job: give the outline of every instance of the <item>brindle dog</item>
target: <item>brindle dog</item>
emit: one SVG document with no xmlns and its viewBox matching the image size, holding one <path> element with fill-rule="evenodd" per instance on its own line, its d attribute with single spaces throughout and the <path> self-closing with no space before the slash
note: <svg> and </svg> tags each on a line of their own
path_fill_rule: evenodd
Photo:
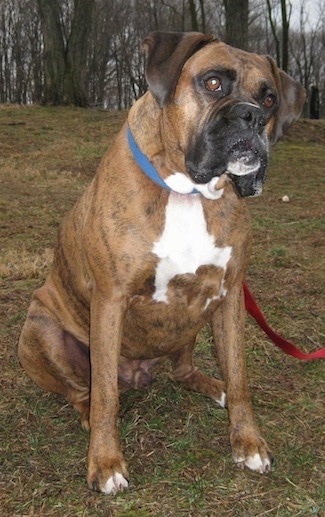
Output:
<svg viewBox="0 0 325 517">
<path fill-rule="evenodd" d="M 146 75 L 150 90 L 134 104 L 112 148 L 103 159 L 93 180 L 60 227 L 52 268 L 43 286 L 35 292 L 19 342 L 19 359 L 31 378 L 44 389 L 61 394 L 81 415 L 82 425 L 91 431 L 88 458 L 88 484 L 92 489 L 112 494 L 128 485 L 128 471 L 120 447 L 117 423 L 119 383 L 133 387 L 143 387 L 152 383 L 154 370 L 164 361 L 171 360 L 173 379 L 212 398 L 222 407 L 227 406 L 230 424 L 230 439 L 234 462 L 260 472 L 268 472 L 271 467 L 270 452 L 255 422 L 248 388 L 244 348 L 244 328 L 245 312 L 242 287 L 251 250 L 251 223 L 244 197 L 261 194 L 267 168 L 269 148 L 299 116 L 305 100 L 305 92 L 301 86 L 277 67 L 271 58 L 241 51 L 200 33 L 169 33 L 153 32 L 144 41 L 148 56 Z M 192 356 L 199 330 L 209 322 L 211 326 L 223 381 L 208 377 L 195 366 Z"/>
</svg>

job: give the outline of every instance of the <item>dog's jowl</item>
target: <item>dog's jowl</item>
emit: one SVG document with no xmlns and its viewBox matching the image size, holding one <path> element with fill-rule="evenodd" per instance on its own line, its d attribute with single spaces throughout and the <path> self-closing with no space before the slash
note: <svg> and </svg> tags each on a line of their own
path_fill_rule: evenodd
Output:
<svg viewBox="0 0 325 517">
<path fill-rule="evenodd" d="M 236 464 L 264 473 L 271 469 L 270 452 L 255 422 L 248 389 L 243 341 L 245 312 L 242 287 L 251 250 L 251 224 L 244 197 L 261 194 L 268 164 L 269 148 L 299 116 L 305 99 L 304 88 L 277 67 L 271 58 L 241 51 L 200 33 L 171 33 L 153 32 L 142 42 L 148 55 L 146 74 L 149 90 L 131 109 L 114 145 L 102 161 L 91 184 L 60 226 L 53 265 L 44 285 L 34 293 L 19 343 L 19 357 L 22 365 L 33 380 L 44 389 L 61 394 L 81 415 L 82 426 L 91 430 L 88 457 L 88 485 L 107 494 L 127 488 L 129 475 L 121 450 L 117 425 L 119 386 L 146 387 L 154 380 L 154 373 L 162 362 L 170 360 L 174 380 L 213 399 L 228 410 L 232 455 Z M 192 356 L 198 332 L 208 322 L 211 326 L 222 379 L 209 378 L 194 365 Z"/>
</svg>

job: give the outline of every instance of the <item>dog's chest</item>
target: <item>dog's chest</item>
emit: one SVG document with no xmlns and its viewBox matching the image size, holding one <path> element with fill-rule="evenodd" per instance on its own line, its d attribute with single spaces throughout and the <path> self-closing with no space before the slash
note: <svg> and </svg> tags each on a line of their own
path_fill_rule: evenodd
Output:
<svg viewBox="0 0 325 517">
<path fill-rule="evenodd" d="M 228 246 L 218 247 L 215 242 L 215 237 L 208 232 L 207 225 L 200 195 L 183 196 L 171 193 L 166 208 L 164 229 L 159 239 L 153 244 L 153 252 L 158 259 L 155 274 L 155 288 L 152 299 L 157 302 L 172 303 L 177 299 L 181 300 L 182 293 L 187 296 L 188 301 L 195 301 L 199 298 L 204 309 L 214 300 L 225 295 L 224 278 L 227 266 L 231 256 L 232 248 Z"/>
</svg>

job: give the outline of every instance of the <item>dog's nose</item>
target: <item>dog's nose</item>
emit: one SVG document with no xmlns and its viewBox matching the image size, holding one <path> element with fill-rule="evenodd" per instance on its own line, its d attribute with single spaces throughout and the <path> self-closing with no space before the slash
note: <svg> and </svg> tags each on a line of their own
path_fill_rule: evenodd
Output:
<svg viewBox="0 0 325 517">
<path fill-rule="evenodd" d="M 250 129 L 261 130 L 266 124 L 266 120 L 263 112 L 260 107 L 250 103 L 241 102 L 235 105 L 231 110 L 231 117 L 238 118 L 245 122 L 245 126 Z"/>
</svg>

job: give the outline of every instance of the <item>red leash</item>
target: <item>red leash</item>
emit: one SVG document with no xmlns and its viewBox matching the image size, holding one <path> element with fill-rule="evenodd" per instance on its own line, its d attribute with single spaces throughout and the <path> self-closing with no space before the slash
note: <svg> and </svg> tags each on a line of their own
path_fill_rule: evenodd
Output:
<svg viewBox="0 0 325 517">
<path fill-rule="evenodd" d="M 244 290 L 245 306 L 248 313 L 255 319 L 258 324 L 266 334 L 274 343 L 274 344 L 280 348 L 287 354 L 302 360 L 321 359 L 325 359 L 325 348 L 320 349 L 315 352 L 308 354 L 301 351 L 293 344 L 285 339 L 272 329 L 271 329 L 266 320 L 263 314 L 259 308 L 248 287 L 245 282 L 243 286 Z"/>
</svg>

